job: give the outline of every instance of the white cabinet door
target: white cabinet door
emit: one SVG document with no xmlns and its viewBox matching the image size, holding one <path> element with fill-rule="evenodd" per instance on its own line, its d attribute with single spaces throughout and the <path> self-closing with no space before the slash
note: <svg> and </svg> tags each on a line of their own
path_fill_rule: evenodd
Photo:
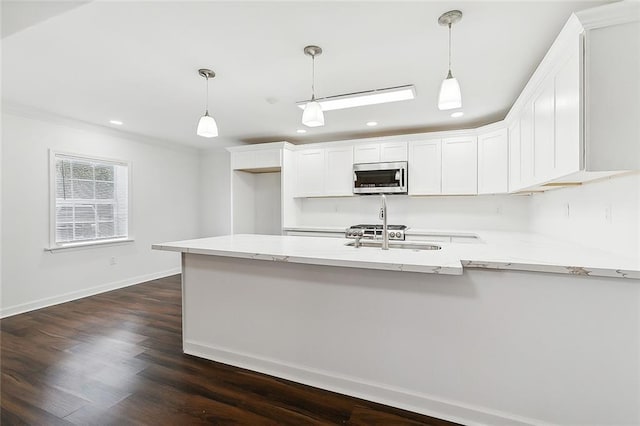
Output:
<svg viewBox="0 0 640 426">
<path fill-rule="evenodd" d="M 535 99 L 533 104 L 534 114 L 534 183 L 537 184 L 549 180 L 553 177 L 555 165 L 555 142 L 554 119 L 554 82 L 553 78 L 548 78 L 541 91 Z"/>
<path fill-rule="evenodd" d="M 353 149 L 350 145 L 349 147 L 329 148 L 325 150 L 325 177 L 324 195 L 331 196 L 346 196 L 353 195 Z"/>
<path fill-rule="evenodd" d="M 354 146 L 354 163 L 372 163 L 380 161 L 380 144 L 376 144 L 358 145 Z"/>
<path fill-rule="evenodd" d="M 508 136 L 508 151 L 509 159 L 508 163 L 509 171 L 509 175 L 508 184 L 509 192 L 513 192 L 519 190 L 522 186 L 522 178 L 521 169 L 522 165 L 521 160 L 521 148 L 520 125 L 520 120 L 516 119 L 514 123 L 509 127 Z"/>
<path fill-rule="evenodd" d="M 380 144 L 380 161 L 384 162 L 407 161 L 407 142 L 386 142 Z"/>
<path fill-rule="evenodd" d="M 442 193 L 455 195 L 468 194 L 477 194 L 477 137 L 457 137 L 442 139 Z"/>
<path fill-rule="evenodd" d="M 408 192 L 411 195 L 434 195 L 441 194 L 441 170 L 442 164 L 441 151 L 441 139 L 433 139 L 435 140 L 419 141 L 409 143 Z"/>
<path fill-rule="evenodd" d="M 232 152 L 230 161 L 231 163 L 231 169 L 234 170 L 250 169 L 253 168 L 254 160 L 254 150 L 248 151 L 240 151 Z"/>
<path fill-rule="evenodd" d="M 520 135 L 521 157 L 521 187 L 529 186 L 534 184 L 534 164 L 533 121 L 533 103 L 529 102 L 523 111 L 520 120 Z"/>
<path fill-rule="evenodd" d="M 560 177 L 580 170 L 580 71 L 579 52 L 576 50 L 563 65 L 555 76 L 555 175 Z"/>
<path fill-rule="evenodd" d="M 281 167 L 281 155 L 282 149 L 278 148 L 274 148 L 272 149 L 258 149 L 242 151 L 236 151 L 231 153 L 231 170 L 238 170 L 273 169 Z"/>
<path fill-rule="evenodd" d="M 501 130 L 478 136 L 478 194 L 487 194 L 506 193 L 508 190 L 508 146 L 507 129 L 499 129 Z"/>
<path fill-rule="evenodd" d="M 296 183 L 297 187 L 297 196 L 301 197 L 316 196 L 320 196 L 324 195 L 324 168 L 325 164 L 324 157 L 325 151 L 322 149 L 306 149 L 297 152 L 297 174 L 298 178 Z"/>
<path fill-rule="evenodd" d="M 273 168 L 277 168 L 281 166 L 281 151 L 280 147 L 275 149 L 263 149 L 255 150 L 254 161 L 253 168 L 258 169 Z"/>
</svg>

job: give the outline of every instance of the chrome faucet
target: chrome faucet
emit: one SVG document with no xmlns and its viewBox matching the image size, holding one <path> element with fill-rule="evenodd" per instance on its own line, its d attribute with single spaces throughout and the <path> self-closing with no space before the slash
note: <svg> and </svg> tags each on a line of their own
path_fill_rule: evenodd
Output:
<svg viewBox="0 0 640 426">
<path fill-rule="evenodd" d="M 388 233 L 387 214 L 387 207 L 386 198 L 385 194 L 381 194 L 381 205 L 379 215 L 379 219 L 383 220 L 382 241 L 382 250 L 389 250 L 389 237 Z"/>
</svg>

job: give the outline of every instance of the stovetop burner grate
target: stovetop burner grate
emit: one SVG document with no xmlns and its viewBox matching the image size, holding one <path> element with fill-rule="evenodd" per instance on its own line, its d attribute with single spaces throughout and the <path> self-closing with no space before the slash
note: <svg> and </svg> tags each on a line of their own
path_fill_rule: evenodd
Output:
<svg viewBox="0 0 640 426">
<path fill-rule="evenodd" d="M 384 225 L 378 224 L 360 224 L 352 226 L 351 225 L 350 229 L 382 229 Z M 407 225 L 388 225 L 388 229 L 391 230 L 403 230 L 407 229 Z"/>
</svg>

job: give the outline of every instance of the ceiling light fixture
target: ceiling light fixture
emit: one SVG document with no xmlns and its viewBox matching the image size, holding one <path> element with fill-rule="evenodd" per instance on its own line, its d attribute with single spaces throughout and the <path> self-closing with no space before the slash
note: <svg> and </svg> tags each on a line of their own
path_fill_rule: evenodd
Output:
<svg viewBox="0 0 640 426">
<path fill-rule="evenodd" d="M 462 106 L 461 90 L 457 79 L 452 76 L 451 69 L 451 26 L 461 20 L 462 16 L 462 12 L 458 10 L 451 10 L 441 15 L 438 19 L 438 23 L 443 26 L 448 26 L 449 34 L 449 68 L 447 76 L 443 81 L 440 88 L 438 103 L 438 108 L 441 110 L 446 110 L 458 108 Z"/>
<path fill-rule="evenodd" d="M 323 110 L 320 104 L 315 99 L 315 56 L 322 54 L 322 49 L 317 46 L 309 45 L 304 48 L 304 53 L 312 58 L 312 96 L 310 101 L 306 103 L 302 117 L 302 124 L 309 127 L 316 127 L 324 125 L 324 119 Z"/>
<path fill-rule="evenodd" d="M 366 123 L 367 126 L 372 127 L 377 126 L 378 124 L 378 122 L 374 121 L 370 121 Z"/>
<path fill-rule="evenodd" d="M 115 125 L 119 126 L 123 124 L 123 122 L 119 120 L 110 120 L 109 123 Z"/>
<path fill-rule="evenodd" d="M 208 69 L 199 69 L 198 74 L 206 79 L 206 108 L 205 113 L 200 119 L 198 123 L 197 130 L 197 135 L 200 136 L 210 138 L 218 136 L 218 129 L 217 124 L 214 118 L 209 115 L 208 106 L 209 90 L 209 86 L 208 84 L 209 78 L 214 78 L 216 73 Z"/>
<path fill-rule="evenodd" d="M 464 113 L 463 111 L 458 111 L 451 113 L 451 117 L 456 118 L 461 117 L 465 114 Z"/>
<path fill-rule="evenodd" d="M 415 87 L 411 84 L 402 86 L 365 91 L 327 97 L 316 99 L 321 106 L 323 111 L 327 111 L 371 105 L 415 99 L 416 95 Z M 308 102 L 301 101 L 296 104 L 303 110 Z"/>
<path fill-rule="evenodd" d="M 297 129 L 296 132 L 300 134 L 303 134 L 307 132 L 305 129 Z"/>
</svg>

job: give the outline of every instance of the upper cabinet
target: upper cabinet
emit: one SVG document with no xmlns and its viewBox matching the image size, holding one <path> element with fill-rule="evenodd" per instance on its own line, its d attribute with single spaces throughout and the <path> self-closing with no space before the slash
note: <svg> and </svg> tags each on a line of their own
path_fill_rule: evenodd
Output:
<svg viewBox="0 0 640 426">
<path fill-rule="evenodd" d="M 521 134 L 520 120 L 515 120 L 508 129 L 508 188 L 509 192 L 514 192 L 522 186 Z"/>
<path fill-rule="evenodd" d="M 478 194 L 491 194 L 504 193 L 508 192 L 509 163 L 508 150 L 508 133 L 506 128 L 495 131 L 479 135 L 478 138 Z"/>
<path fill-rule="evenodd" d="M 327 148 L 325 151 L 325 168 L 324 172 L 325 180 L 325 188 L 324 192 L 325 196 L 348 196 L 353 195 L 353 149 L 350 145 L 345 147 L 339 147 Z"/>
<path fill-rule="evenodd" d="M 589 171 L 640 170 L 640 126 L 638 122 L 640 115 L 640 24 L 640 2 L 620 2 L 619 9 L 625 7 L 630 10 L 623 16 L 617 16 L 616 24 L 597 28 L 590 28 L 585 31 L 584 63 L 586 68 L 584 74 L 585 132 L 584 136 L 585 150 L 585 169 Z"/>
<path fill-rule="evenodd" d="M 350 145 L 341 147 L 319 148 L 301 148 L 296 153 L 296 167 L 297 173 L 295 193 L 297 197 L 353 196 L 353 149 Z"/>
<path fill-rule="evenodd" d="M 509 191 L 526 191 L 583 182 L 631 170 L 640 170 L 640 127 L 637 120 L 640 115 L 640 55 L 631 52 L 640 52 L 640 23 L 638 19 L 640 6 L 631 2 L 621 2 L 593 12 L 585 11 L 571 17 L 505 119 L 509 124 L 509 178 Z"/>
<path fill-rule="evenodd" d="M 380 142 L 382 143 L 360 144 L 356 144 L 353 149 L 353 162 L 357 164 L 362 163 L 387 162 L 402 161 L 407 161 L 407 142 Z"/>
<path fill-rule="evenodd" d="M 581 121 L 580 98 L 580 78 L 576 78 L 580 73 L 580 40 L 575 40 L 576 45 L 571 49 L 564 62 L 554 76 L 554 94 L 555 154 L 555 174 L 563 176 L 580 169 L 580 160 L 581 146 L 580 137 L 581 133 L 580 126 Z"/>
<path fill-rule="evenodd" d="M 232 170 L 241 170 L 253 172 L 275 171 L 280 169 L 282 164 L 282 147 L 275 148 L 263 147 L 259 145 L 253 145 L 250 150 L 245 147 L 241 149 L 231 151 L 230 157 L 231 167 Z M 280 145 L 283 143 L 277 143 Z"/>
<path fill-rule="evenodd" d="M 297 174 L 296 185 L 296 195 L 300 197 L 304 197 L 323 196 L 325 184 L 325 150 L 319 148 L 315 149 L 307 149 L 296 151 Z"/>
<path fill-rule="evenodd" d="M 442 140 L 442 193 L 454 195 L 470 195 L 477 194 L 477 138 L 474 136 L 447 138 Z"/>
<path fill-rule="evenodd" d="M 417 141 L 409 143 L 408 182 L 408 191 L 409 195 L 438 195 L 442 193 L 442 143 L 441 139 L 432 139 L 434 140 Z"/>
<path fill-rule="evenodd" d="M 432 140 L 418 141 L 409 143 L 409 167 L 408 171 L 409 177 L 409 195 L 435 195 L 442 194 L 442 139 L 430 139 Z"/>
</svg>

